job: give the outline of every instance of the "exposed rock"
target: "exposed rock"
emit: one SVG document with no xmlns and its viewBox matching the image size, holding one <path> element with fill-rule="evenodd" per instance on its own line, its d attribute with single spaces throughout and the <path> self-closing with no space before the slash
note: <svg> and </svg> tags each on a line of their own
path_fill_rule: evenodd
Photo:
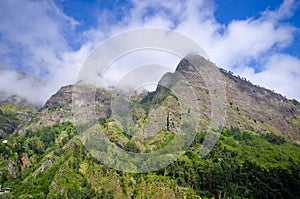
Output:
<svg viewBox="0 0 300 199">
<path fill-rule="evenodd" d="M 9 160 L 9 163 L 7 167 L 7 170 L 12 177 L 15 178 L 16 178 L 17 174 L 16 168 L 17 170 L 15 162 L 11 160 Z"/>
<path fill-rule="evenodd" d="M 165 74 L 160 81 L 156 91 L 145 97 L 142 103 L 152 102 L 164 106 L 166 112 L 163 120 L 167 129 L 173 131 L 177 131 L 180 125 L 180 121 L 183 115 L 188 113 L 190 117 L 196 119 L 200 129 L 207 129 L 212 117 L 213 104 L 212 103 L 213 89 L 218 86 L 224 89 L 224 96 L 219 97 L 226 99 L 224 103 L 226 108 L 225 113 L 215 113 L 214 117 L 224 118 L 226 127 L 237 127 L 243 129 L 248 129 L 263 133 L 268 132 L 283 136 L 294 142 L 300 143 L 300 104 L 286 98 L 267 89 L 255 86 L 243 78 L 237 77 L 222 69 L 217 69 L 219 72 L 219 77 L 214 77 L 209 68 L 217 68 L 213 63 L 197 55 L 190 55 L 183 59 L 179 64 L 175 72 Z M 59 123 L 69 121 L 73 121 L 72 102 L 72 97 L 77 96 L 75 106 L 78 106 L 78 110 L 75 114 L 80 115 L 82 120 L 87 120 L 90 115 L 88 111 L 91 111 L 90 107 L 95 105 L 96 116 L 99 118 L 109 118 L 111 115 L 111 92 L 104 89 L 98 89 L 75 85 L 69 85 L 62 88 L 47 101 L 45 105 L 33 119 L 20 127 L 17 131 L 23 133 L 29 129 L 34 129 Z M 143 108 L 136 106 L 132 107 L 131 114 L 133 119 L 137 125 L 142 126 L 147 114 Z M 95 89 L 95 96 L 85 96 L 91 89 Z M 182 98 L 191 99 L 183 101 L 177 95 L 182 92 Z M 175 96 L 175 100 L 171 101 L 169 95 Z M 179 80 L 183 80 L 182 86 L 178 85 Z M 189 103 L 186 108 L 184 103 Z M 158 120 L 154 118 L 152 122 Z"/>
<path fill-rule="evenodd" d="M 32 175 L 35 176 L 38 174 L 36 173 L 43 172 L 44 172 L 45 169 L 51 167 L 52 165 L 52 161 L 49 159 L 45 161 Z"/>
<path fill-rule="evenodd" d="M 28 167 L 31 167 L 32 165 L 29 158 L 28 158 L 27 154 L 22 154 L 21 159 L 22 165 L 21 163 L 21 168 L 24 169 Z"/>
<path fill-rule="evenodd" d="M 73 116 L 74 112 L 72 112 L 72 96 L 76 96 L 76 94 L 81 94 L 79 95 L 84 96 L 83 92 L 87 92 L 91 90 L 85 90 L 83 86 L 68 85 L 63 87 L 48 100 L 43 107 L 39 112 L 39 114 L 26 124 L 21 126 L 18 130 L 18 134 L 23 134 L 27 130 L 34 130 L 43 127 L 52 125 L 56 123 L 60 123 L 69 121 L 73 121 Z M 90 102 L 83 98 L 76 101 L 78 105 L 82 107 L 75 113 L 82 116 L 89 115 L 85 112 L 92 103 L 95 102 L 96 108 L 96 113 L 98 117 L 103 118 L 108 118 L 110 115 L 110 111 L 109 107 L 110 101 L 110 96 L 109 92 L 103 89 L 96 89 L 95 96 L 92 102 Z"/>
<path fill-rule="evenodd" d="M 281 95 L 264 88 L 257 86 L 255 86 L 245 79 L 235 76 L 230 72 L 220 69 L 221 79 L 216 79 L 216 84 L 209 86 L 217 86 L 219 80 L 219 83 L 224 85 L 226 97 L 226 115 L 224 115 L 226 120 L 225 125 L 228 127 L 237 127 L 243 129 L 248 129 L 256 131 L 260 133 L 265 133 L 269 132 L 284 136 L 294 142 L 300 143 L 300 105 L 293 100 L 289 100 Z M 212 107 L 206 77 L 210 73 L 202 73 L 200 69 L 205 66 L 216 67 L 213 63 L 199 56 L 190 55 L 181 61 L 178 66 L 175 73 L 169 73 L 163 76 L 155 94 L 154 98 L 163 98 L 168 89 L 162 85 L 167 85 L 170 90 L 176 83 L 176 73 L 180 73 L 185 78 L 188 83 L 192 85 L 199 101 L 202 119 L 210 120 Z M 203 130 L 208 127 L 205 125 L 200 125 Z"/>
</svg>

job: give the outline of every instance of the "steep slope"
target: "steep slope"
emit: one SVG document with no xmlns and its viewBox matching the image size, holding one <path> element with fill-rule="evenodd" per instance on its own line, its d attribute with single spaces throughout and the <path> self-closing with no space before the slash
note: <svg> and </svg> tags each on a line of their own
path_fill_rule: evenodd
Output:
<svg viewBox="0 0 300 199">
<path fill-rule="evenodd" d="M 44 127 L 51 126 L 58 123 L 61 123 L 73 120 L 72 115 L 72 96 L 74 88 L 74 85 L 69 85 L 63 87 L 49 99 L 41 109 L 37 115 L 29 122 L 20 126 L 20 127 L 16 133 L 20 135 L 20 134 L 24 134 L 27 130 L 33 130 Z M 97 99 L 96 97 L 97 105 L 97 112 L 101 118 L 109 118 L 110 112 L 107 106 L 109 105 L 110 95 L 111 92 L 103 89 L 97 89 L 96 93 Z M 82 110 L 82 111 L 84 115 L 84 110 Z"/>
<path fill-rule="evenodd" d="M 221 80 L 225 89 L 226 111 L 224 115 L 226 127 L 236 127 L 242 129 L 249 129 L 259 133 L 270 133 L 282 136 L 294 142 L 300 143 L 300 103 L 295 100 L 289 100 L 281 95 L 264 88 L 252 84 L 244 79 L 237 77 L 220 68 Z M 28 127 L 24 127 L 17 132 L 21 133 L 25 129 L 32 128 L 36 125 L 41 126 L 48 126 L 53 124 L 72 120 L 72 97 L 73 85 L 63 87 L 47 101 L 45 105 L 34 120 L 39 122 L 32 122 Z M 183 59 L 177 67 L 176 72 L 183 76 L 193 87 L 200 103 L 199 108 L 201 116 L 207 123 L 210 119 L 211 109 L 211 101 L 207 84 L 202 74 L 197 73 L 197 68 L 206 65 L 210 67 L 216 67 L 214 64 L 199 56 L 189 56 L 188 59 L 193 60 L 193 66 L 187 59 Z M 142 104 L 149 104 L 149 99 L 153 103 L 161 103 L 166 96 L 170 94 L 162 85 L 174 78 L 174 74 L 169 73 L 164 75 L 155 93 L 150 93 L 149 96 L 140 96 L 140 100 Z M 97 106 L 100 107 L 104 104 L 105 110 L 98 108 L 97 113 L 102 118 L 110 117 L 110 108 L 111 92 L 103 89 L 97 89 Z M 178 102 L 175 101 L 171 103 L 166 101 L 165 103 L 170 105 L 172 110 L 178 110 Z M 138 118 L 147 118 L 145 110 Z M 208 124 L 204 123 L 200 126 L 204 131 Z M 137 107 L 133 106 L 133 111 L 138 112 Z M 179 112 L 174 117 L 179 118 Z M 166 98 L 170 102 L 170 97 Z"/>
<path fill-rule="evenodd" d="M 230 127 L 235 127 L 243 129 L 249 129 L 261 133 L 270 133 L 285 137 L 294 142 L 300 143 L 300 103 L 295 100 L 289 100 L 281 95 L 264 88 L 257 86 L 255 86 L 245 79 L 235 76 L 230 72 L 220 69 L 221 74 L 221 78 L 214 81 L 222 81 L 212 86 L 216 86 L 220 83 L 224 85 L 226 104 L 225 126 Z M 198 72 L 201 67 L 205 66 L 216 67 L 214 64 L 204 59 L 203 57 L 190 55 L 179 63 L 176 72 L 182 74 L 189 83 L 193 85 L 194 90 L 199 98 L 197 99 L 205 105 L 202 106 L 203 118 L 210 119 L 210 105 L 211 101 L 207 84 L 207 78 L 204 77 L 209 74 L 201 74 Z M 168 81 L 174 77 L 174 75 L 169 73 L 162 78 L 161 83 Z M 159 93 L 161 88 L 158 88 L 157 94 Z"/>
<path fill-rule="evenodd" d="M 36 114 L 39 107 L 31 103 L 27 100 L 18 96 L 11 96 L 9 97 L 3 97 L 0 101 L 0 138 L 3 138 L 12 133 L 16 130 L 18 126 L 29 121 L 32 117 Z"/>
<path fill-rule="evenodd" d="M 159 86 L 156 91 L 147 95 L 137 95 L 130 99 L 130 111 L 134 124 L 139 128 L 145 127 L 150 118 L 154 117 L 153 123 L 159 123 L 158 133 L 145 139 L 126 134 L 132 130 L 133 126 L 121 127 L 116 118 L 111 118 L 111 100 L 112 92 L 104 89 L 96 89 L 95 100 L 97 117 L 101 128 L 109 140 L 124 150 L 136 153 L 149 153 L 162 148 L 173 139 L 175 133 L 181 125 L 180 121 L 184 114 L 193 114 L 192 110 L 184 110 L 174 92 L 179 72 L 194 87 L 196 100 L 200 103 L 201 117 L 194 140 L 189 148 L 176 161 L 165 168 L 152 172 L 141 174 L 136 174 L 117 171 L 106 166 L 93 157 L 82 143 L 73 124 L 72 101 L 72 95 L 81 94 L 76 92 L 85 91 L 85 87 L 73 85 L 63 87 L 47 101 L 43 108 L 36 115 L 29 115 L 25 117 L 28 121 L 19 125 L 15 132 L 0 140 L 0 183 L 5 188 L 10 188 L 11 193 L 2 196 L 9 198 L 195 198 L 199 197 L 206 198 L 297 198 L 300 194 L 300 145 L 294 142 L 299 142 L 299 104 L 263 88 L 255 87 L 250 83 L 221 70 L 221 82 L 226 90 L 226 107 L 225 124 L 222 129 L 219 139 L 211 152 L 202 159 L 199 154 L 211 117 L 211 101 L 207 86 L 211 82 L 206 82 L 204 76 L 195 72 L 196 67 L 213 64 L 199 56 L 192 56 L 182 60 L 174 73 L 165 74 L 160 83 L 170 87 Z M 77 113 L 86 117 L 90 103 L 82 100 L 80 109 Z M 159 122 L 155 116 L 160 114 L 155 108 L 158 103 L 166 113 L 163 120 Z M 192 59 L 195 64 L 191 65 L 188 59 Z"/>
<path fill-rule="evenodd" d="M 300 143 L 300 103 L 295 100 L 289 100 L 281 95 L 264 88 L 257 86 L 253 86 L 250 82 L 234 76 L 229 73 L 223 73 L 227 77 L 226 86 L 226 92 L 228 104 L 227 119 L 228 123 L 239 128 L 250 129 L 262 133 L 273 133 L 277 135 L 283 136 L 294 142 Z"/>
</svg>

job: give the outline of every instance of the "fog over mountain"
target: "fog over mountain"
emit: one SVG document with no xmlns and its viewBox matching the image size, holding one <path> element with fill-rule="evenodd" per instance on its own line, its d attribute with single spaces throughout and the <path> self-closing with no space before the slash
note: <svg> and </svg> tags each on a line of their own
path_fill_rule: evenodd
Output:
<svg viewBox="0 0 300 199">
<path fill-rule="evenodd" d="M 15 96 L 15 98 L 25 98 L 33 103 L 38 105 L 42 105 L 45 98 L 48 94 L 45 81 L 39 78 L 31 76 L 31 75 L 24 73 L 15 71 L 0 67 L 0 72 L 1 76 L 0 81 L 0 100 L 4 100 L 10 97 Z"/>
</svg>

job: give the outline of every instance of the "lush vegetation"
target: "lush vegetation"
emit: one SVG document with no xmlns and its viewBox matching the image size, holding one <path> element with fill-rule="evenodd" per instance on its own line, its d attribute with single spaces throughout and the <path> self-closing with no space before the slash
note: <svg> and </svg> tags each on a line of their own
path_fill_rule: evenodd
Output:
<svg viewBox="0 0 300 199">
<path fill-rule="evenodd" d="M 18 103 L 12 102 L 0 102 L 0 139 L 5 137 L 13 132 L 24 119 L 25 121 L 27 117 L 33 115 L 35 111 L 35 108 L 25 103 L 19 102 Z"/>
<path fill-rule="evenodd" d="M 17 117 L 13 114 L 6 113 L 4 112 L 0 109 L 0 138 L 6 137 L 6 136 L 14 131 L 19 123 L 19 121 Z"/>
<path fill-rule="evenodd" d="M 297 198 L 300 194 L 300 146 L 290 142 L 281 137 L 271 134 L 261 135 L 251 131 L 241 130 L 234 128 L 228 129 L 224 128 L 218 142 L 210 154 L 203 158 L 198 155 L 206 132 L 204 131 L 198 132 L 191 146 L 177 161 L 165 168 L 158 171 L 144 174 L 135 174 L 119 172 L 109 168 L 94 159 L 82 145 L 75 133 L 72 123 L 68 122 L 42 128 L 35 131 L 27 131 L 24 135 L 7 137 L 9 143 L 0 145 L 1 160 L 0 169 L 1 173 L 0 182 L 3 186 L 11 188 L 12 192 L 5 197 L 34 198 L 123 198 L 129 197 L 136 198 L 242 198 Z M 128 151 L 139 152 L 134 142 L 128 142 L 123 148 Z"/>
<path fill-rule="evenodd" d="M 297 198 L 300 193 L 299 187 L 300 185 L 299 145 L 293 144 L 286 142 L 282 143 L 282 137 L 277 137 L 281 144 L 279 147 L 277 142 L 273 143 L 275 135 L 265 135 L 261 136 L 249 131 L 240 131 L 237 129 L 224 129 L 219 141 L 209 155 L 202 159 L 198 155 L 199 146 L 203 139 L 205 133 L 199 133 L 192 147 L 178 161 L 167 168 L 169 172 L 168 175 L 175 177 L 181 184 L 192 187 L 198 191 L 199 195 L 204 195 L 203 190 L 212 194 L 216 197 L 245 198 Z M 270 143 L 270 136 L 272 138 Z"/>
<path fill-rule="evenodd" d="M 231 72 L 220 69 L 229 79 L 224 82 L 229 86 L 226 94 L 229 103 L 227 109 L 228 119 L 226 123 L 240 128 L 222 128 L 218 140 L 211 152 L 204 157 L 200 156 L 203 142 L 208 132 L 193 128 L 194 124 L 184 123 L 184 117 L 201 119 L 199 126 L 204 129 L 211 122 L 209 115 L 210 104 L 208 101 L 209 91 L 201 86 L 204 82 L 193 75 L 188 78 L 190 71 L 185 71 L 183 64 L 181 70 L 199 91 L 199 98 L 193 100 L 204 101 L 201 118 L 194 116 L 193 106 L 183 107 L 171 88 L 177 84 L 176 75 L 164 76 L 161 82 L 171 85 L 170 89 L 159 85 L 155 92 L 145 93 L 135 93 L 129 100 L 129 111 L 120 109 L 112 111 L 110 102 L 113 92 L 96 89 L 96 109 L 99 126 L 109 141 L 126 151 L 136 153 L 149 153 L 167 147 L 171 151 L 176 151 L 186 139 L 181 139 L 171 142 L 177 134 L 179 128 L 189 129 L 187 134 L 178 133 L 180 138 L 190 138 L 195 131 L 196 136 L 188 148 L 176 161 L 164 168 L 153 172 L 139 174 L 122 172 L 109 168 L 90 155 L 98 149 L 108 150 L 110 146 L 99 138 L 93 122 L 85 121 L 89 117 L 85 117 L 76 129 L 83 133 L 81 139 L 77 134 L 72 122 L 64 122 L 72 119 L 72 98 L 73 86 L 63 87 L 49 99 L 42 109 L 37 112 L 35 108 L 22 102 L 6 101 L 0 104 L 0 186 L 11 189 L 10 193 L 0 194 L 0 198 L 184 198 L 300 198 L 300 145 L 291 142 L 299 139 L 299 104 L 296 100 L 288 101 L 281 95 L 256 87 L 240 78 L 232 76 Z M 91 104 L 80 101 L 80 114 L 86 116 Z M 127 102 L 128 97 L 122 94 L 113 102 L 120 103 Z M 116 154 L 112 152 L 106 160 L 115 162 Z M 125 122 L 129 115 L 132 119 L 129 123 Z M 83 142 L 89 147 L 91 153 L 84 147 Z M 124 168 L 132 165 L 123 163 Z M 270 113 L 263 112 L 270 109 Z M 289 136 L 287 140 L 284 136 Z"/>
</svg>

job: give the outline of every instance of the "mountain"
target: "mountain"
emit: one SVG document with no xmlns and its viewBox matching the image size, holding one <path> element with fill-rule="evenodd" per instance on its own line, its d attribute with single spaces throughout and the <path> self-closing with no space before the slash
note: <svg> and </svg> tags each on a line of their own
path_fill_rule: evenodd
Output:
<svg viewBox="0 0 300 199">
<path fill-rule="evenodd" d="M 210 198 L 297 198 L 300 194 L 300 147 L 299 143 L 300 117 L 300 103 L 294 100 L 289 100 L 269 90 L 254 85 L 242 78 L 237 77 L 222 69 L 217 69 L 213 63 L 199 56 L 190 55 L 180 62 L 175 72 L 164 74 L 156 92 L 128 94 L 85 85 L 74 85 L 64 86 L 45 103 L 38 111 L 22 104 L 9 102 L 11 112 L 7 111 L 5 103 L 1 109 L 2 130 L 5 134 L 0 141 L 0 183 L 3 188 L 10 189 L 10 193 L 1 194 L 0 197 L 9 198 Z M 190 145 L 177 160 L 164 168 L 143 173 L 122 172 L 108 167 L 96 158 L 94 153 L 97 147 L 105 148 L 105 143 L 101 145 L 96 138 L 89 135 L 94 126 L 85 120 L 94 118 L 107 139 L 125 151 L 136 153 L 153 153 L 167 147 L 174 149 L 181 144 L 176 145 L 172 141 L 181 129 L 188 126 L 189 131 L 183 135 L 188 136 L 195 131 L 195 136 Z M 203 143 L 209 133 L 208 127 L 221 132 L 210 154 L 200 157 Z M 123 125 L 126 110 L 132 120 L 127 126 Z M 118 158 L 115 156 L 109 156 L 105 159 L 112 163 Z M 92 91 L 96 93 L 90 102 L 87 94 Z M 90 115 L 91 106 L 95 112 L 95 116 Z M 13 124 L 14 128 L 5 128 Z M 132 172 L 139 168 L 132 167 Z M 78 131 L 84 135 L 79 137 Z"/>
<path fill-rule="evenodd" d="M 235 76 L 230 72 L 220 69 L 221 73 L 220 79 L 223 81 L 225 92 L 223 92 L 226 96 L 226 119 L 225 117 L 227 127 L 234 127 L 242 129 L 248 129 L 260 133 L 272 133 L 286 138 L 293 142 L 300 143 L 300 103 L 295 100 L 289 100 L 281 95 L 264 88 L 257 86 L 255 86 L 245 79 Z M 191 69 L 191 61 L 196 66 L 210 65 L 210 67 L 215 67 L 213 63 L 209 62 L 203 58 L 196 56 L 187 58 L 190 61 L 182 60 L 176 69 L 186 77 L 187 81 L 191 82 L 202 91 L 200 95 L 202 100 L 208 101 L 203 95 L 209 96 L 205 87 L 205 83 L 200 76 L 193 75 L 195 70 Z"/>
</svg>

